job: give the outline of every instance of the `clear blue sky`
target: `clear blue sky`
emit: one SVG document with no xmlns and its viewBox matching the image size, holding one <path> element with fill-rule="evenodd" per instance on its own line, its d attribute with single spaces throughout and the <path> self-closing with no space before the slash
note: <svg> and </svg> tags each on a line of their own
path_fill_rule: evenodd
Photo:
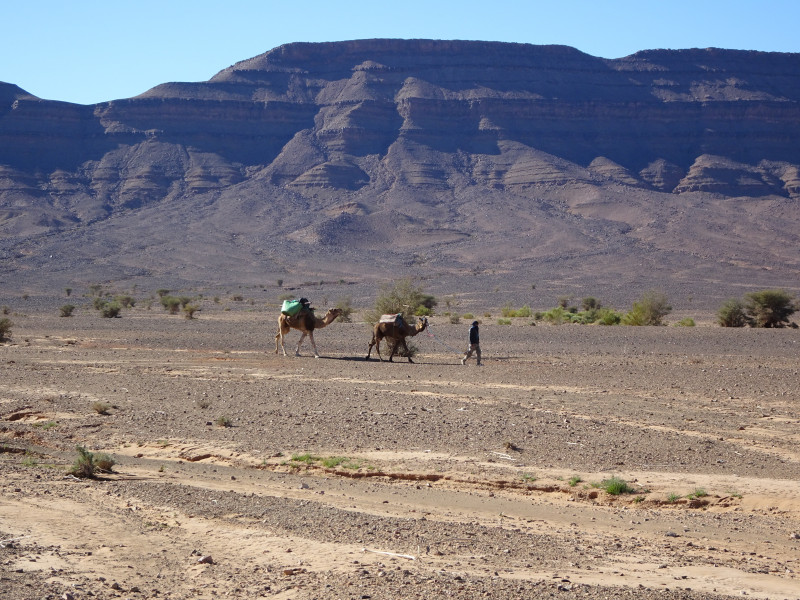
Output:
<svg viewBox="0 0 800 600">
<path fill-rule="evenodd" d="M 670 0 L 655 2 L 648 0 L 443 0 L 322 0 L 229 0 L 222 2 L 199 0 L 11 0 L 0 11 L 0 80 L 15 84 L 41 98 L 88 104 L 137 95 L 160 83 L 171 81 L 204 81 L 226 67 L 288 42 L 334 41 L 380 37 L 487 40 L 540 44 L 565 44 L 604 58 L 618 58 L 642 49 L 711 47 L 800 53 L 800 0 Z"/>
</svg>

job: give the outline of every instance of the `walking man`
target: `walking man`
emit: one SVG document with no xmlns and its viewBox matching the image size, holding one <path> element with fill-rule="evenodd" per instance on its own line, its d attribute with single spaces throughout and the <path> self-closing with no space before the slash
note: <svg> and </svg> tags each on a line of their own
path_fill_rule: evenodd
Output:
<svg viewBox="0 0 800 600">
<path fill-rule="evenodd" d="M 475 320 L 469 330 L 469 347 L 461 362 L 462 366 L 466 364 L 466 360 L 472 356 L 473 352 L 476 354 L 477 366 L 481 366 L 481 353 L 479 335 L 479 322 Z"/>
</svg>

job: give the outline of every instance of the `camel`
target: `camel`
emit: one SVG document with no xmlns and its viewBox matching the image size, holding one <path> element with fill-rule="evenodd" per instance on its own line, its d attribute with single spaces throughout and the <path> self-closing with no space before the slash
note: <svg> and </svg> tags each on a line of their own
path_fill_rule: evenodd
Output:
<svg viewBox="0 0 800 600">
<path fill-rule="evenodd" d="M 388 361 L 391 362 L 394 355 L 401 344 L 404 349 L 409 362 L 413 364 L 405 339 L 407 337 L 413 337 L 425 330 L 428 324 L 427 318 L 423 317 L 419 317 L 417 324 L 413 327 L 404 320 L 399 326 L 394 322 L 379 322 L 374 327 L 372 340 L 369 344 L 368 353 L 365 360 L 369 359 L 373 346 L 376 346 L 377 352 L 380 360 L 383 361 L 380 351 L 380 343 L 382 339 L 387 338 L 394 341 Z"/>
<path fill-rule="evenodd" d="M 309 337 L 314 353 L 315 359 L 320 357 L 316 347 L 313 335 L 314 330 L 326 327 L 336 319 L 343 311 L 339 308 L 330 308 L 323 318 L 317 318 L 311 310 L 304 310 L 293 317 L 283 314 L 281 314 L 278 321 L 279 327 L 279 331 L 275 337 L 276 341 L 276 348 L 275 353 L 277 354 L 279 350 L 279 345 L 283 351 L 283 355 L 287 356 L 284 344 L 284 336 L 292 329 L 296 329 L 302 332 L 300 339 L 297 344 L 295 356 L 300 356 L 299 350 L 302 343 L 306 336 Z"/>
</svg>

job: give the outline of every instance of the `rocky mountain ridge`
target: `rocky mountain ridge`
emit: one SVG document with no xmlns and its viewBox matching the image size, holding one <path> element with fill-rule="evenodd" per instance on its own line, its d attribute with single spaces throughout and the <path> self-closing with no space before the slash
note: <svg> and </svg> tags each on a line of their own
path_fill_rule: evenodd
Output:
<svg viewBox="0 0 800 600">
<path fill-rule="evenodd" d="M 800 55 L 713 49 L 643 51 L 617 60 L 592 57 L 570 47 L 434 40 L 361 40 L 320 44 L 289 44 L 226 68 L 205 83 L 165 83 L 133 98 L 86 106 L 37 99 L 14 85 L 0 84 L 0 248 L 4 254 L 4 279 L 32 282 L 44 268 L 57 279 L 183 278 L 187 281 L 253 281 L 294 272 L 377 278 L 424 269 L 457 282 L 464 273 L 495 278 L 523 272 L 525 280 L 548 278 L 553 286 L 688 285 L 699 280 L 736 286 L 755 279 L 766 284 L 797 286 L 800 182 Z M 54 253 L 73 257 L 58 264 L 43 260 Z"/>
</svg>

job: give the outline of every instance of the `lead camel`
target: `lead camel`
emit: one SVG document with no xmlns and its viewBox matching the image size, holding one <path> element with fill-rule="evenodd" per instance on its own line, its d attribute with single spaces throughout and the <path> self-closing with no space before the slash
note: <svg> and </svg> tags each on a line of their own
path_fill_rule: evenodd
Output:
<svg viewBox="0 0 800 600">
<path fill-rule="evenodd" d="M 311 310 L 305 310 L 293 317 L 281 313 L 278 321 L 279 329 L 275 337 L 276 341 L 276 348 L 275 353 L 279 353 L 279 346 L 283 351 L 283 355 L 287 356 L 284 344 L 284 336 L 289 333 L 290 329 L 298 329 L 302 334 L 297 344 L 295 356 L 300 356 L 300 347 L 306 336 L 309 337 L 315 358 L 319 358 L 320 356 L 317 350 L 313 334 L 314 330 L 324 328 L 334 321 L 343 311 L 339 308 L 330 308 L 323 318 L 317 318 Z"/>
</svg>

